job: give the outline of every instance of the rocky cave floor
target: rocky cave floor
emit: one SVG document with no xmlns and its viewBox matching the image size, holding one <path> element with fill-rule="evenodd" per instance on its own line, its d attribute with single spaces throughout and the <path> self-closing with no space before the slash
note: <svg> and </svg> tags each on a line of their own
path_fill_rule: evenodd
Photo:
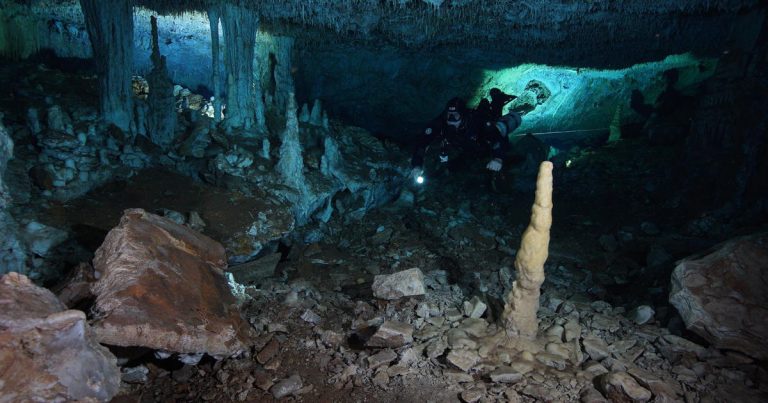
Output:
<svg viewBox="0 0 768 403">
<path fill-rule="evenodd" d="M 735 234 L 710 217 L 692 217 L 681 214 L 670 183 L 664 182 L 675 154 L 674 147 L 651 147 L 638 137 L 602 147 L 570 150 L 555 167 L 554 224 L 541 301 L 539 334 L 545 349 L 491 357 L 483 347 L 487 336 L 497 333 L 504 296 L 514 278 L 514 257 L 530 215 L 534 178 L 529 169 L 508 169 L 497 192 L 490 188 L 487 174 L 477 169 L 430 179 L 423 188 L 406 188 L 400 199 L 355 220 L 335 212 L 328 223 L 318 225 L 323 240 L 310 244 L 287 239 L 270 246 L 272 253 L 251 263 L 255 274 L 237 279 L 244 284 L 242 313 L 257 333 L 253 348 L 243 356 L 216 360 L 207 356 L 193 366 L 171 358 L 162 359 L 151 351 L 116 349 L 125 380 L 116 401 L 269 401 L 276 399 L 303 401 L 569 401 L 600 402 L 609 394 L 639 401 L 733 402 L 764 401 L 768 398 L 765 366 L 739 353 L 716 350 L 685 330 L 680 318 L 666 300 L 674 261 L 700 251 Z M 243 214 L 260 209 L 260 200 L 153 167 L 121 181 L 111 182 L 65 204 L 45 198 L 35 191 L 20 200 L 26 215 L 50 226 L 71 229 L 77 244 L 69 258 L 74 261 L 87 259 L 127 208 L 199 213 L 205 222 L 201 231 L 219 242 L 244 225 Z M 418 267 L 425 275 L 426 295 L 389 301 L 374 298 L 371 289 L 374 276 Z M 390 320 L 413 327 L 413 342 L 381 349 L 365 346 L 372 330 Z M 20 155 L 32 149 L 20 144 Z M 33 186 L 15 183 L 14 188 Z"/>
<path fill-rule="evenodd" d="M 590 198 L 568 192 L 588 192 L 590 183 L 562 183 L 555 196 L 555 221 L 543 289 L 540 334 L 558 346 L 532 356 L 509 357 L 509 362 L 483 361 L 461 370 L 447 358 L 447 351 L 463 343 L 475 347 L 482 336 L 494 333 L 503 304 L 501 298 L 514 276 L 514 254 L 530 214 L 531 192 L 493 192 L 485 181 L 485 173 L 472 172 L 435 179 L 416 192 L 414 204 L 403 200 L 369 213 L 357 223 L 334 217 L 323 230 L 327 236 L 321 243 L 280 245 L 281 260 L 261 263 L 275 265 L 273 278 L 250 278 L 243 314 L 258 332 L 254 348 L 244 357 L 219 360 L 205 358 L 197 365 L 185 365 L 173 359 L 159 360 L 149 352 L 132 352 L 124 357 L 125 388 L 117 401 L 262 401 L 280 398 L 310 401 L 602 401 L 595 378 L 609 371 L 626 371 L 660 401 L 760 401 L 768 395 L 756 386 L 763 370 L 745 355 L 703 347 L 703 342 L 687 331 L 666 300 L 673 259 L 685 256 L 713 240 L 685 234 L 672 220 L 658 223 L 642 218 L 651 201 L 630 193 L 619 204 L 600 207 L 576 204 Z M 97 239 L 118 222 L 122 209 L 136 206 L 149 210 L 197 211 L 208 220 L 204 232 L 215 238 L 237 224 L 244 202 L 223 197 L 221 190 L 165 171 L 145 171 L 125 182 L 109 184 L 71 203 L 50 208 L 50 223 L 96 229 L 82 232 L 83 243 L 98 246 Z M 427 295 L 394 301 L 375 300 L 370 289 L 374 276 L 418 267 L 426 274 Z M 366 332 L 388 319 L 414 326 L 413 344 L 385 349 L 365 347 Z M 637 153 L 636 143 L 598 150 L 583 157 L 584 168 L 570 167 L 580 175 L 601 170 L 602 153 L 633 153 L 638 161 L 650 161 Z M 488 305 L 480 319 L 468 317 L 478 303 Z M 637 172 L 636 166 L 627 163 L 618 182 Z M 626 206 L 632 206 L 637 214 L 627 214 Z M 634 307 L 651 306 L 655 313 Z M 463 337 L 450 332 L 461 328 Z"/>
</svg>

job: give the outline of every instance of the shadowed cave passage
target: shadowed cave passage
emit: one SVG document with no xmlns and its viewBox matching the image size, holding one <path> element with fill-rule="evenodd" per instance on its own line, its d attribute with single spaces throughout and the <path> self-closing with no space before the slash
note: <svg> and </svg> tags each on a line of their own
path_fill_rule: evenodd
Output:
<svg viewBox="0 0 768 403">
<path fill-rule="evenodd" d="M 768 306 L 765 295 L 768 134 L 768 33 L 765 3 L 754 0 L 629 1 L 331 0 L 299 1 L 0 1 L 0 339 L 0 394 L 10 400 L 183 401 L 405 401 L 758 402 L 767 400 Z"/>
</svg>

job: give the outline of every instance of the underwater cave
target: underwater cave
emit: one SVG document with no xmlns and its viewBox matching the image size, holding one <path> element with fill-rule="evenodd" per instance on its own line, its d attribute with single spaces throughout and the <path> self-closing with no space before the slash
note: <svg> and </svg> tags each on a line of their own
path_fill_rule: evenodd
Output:
<svg viewBox="0 0 768 403">
<path fill-rule="evenodd" d="M 573 402 L 768 402 L 768 66 L 768 3 L 759 0 L 0 0 L 0 402 L 32 401 Z"/>
</svg>

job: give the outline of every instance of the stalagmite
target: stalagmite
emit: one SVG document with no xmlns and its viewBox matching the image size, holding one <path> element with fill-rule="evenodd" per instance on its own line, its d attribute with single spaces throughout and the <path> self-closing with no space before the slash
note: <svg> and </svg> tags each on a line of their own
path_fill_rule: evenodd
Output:
<svg viewBox="0 0 768 403">
<path fill-rule="evenodd" d="M 288 101 L 288 107 L 286 117 L 286 127 L 282 135 L 282 143 L 279 152 L 279 161 L 277 165 L 277 171 L 284 183 L 302 194 L 306 186 L 306 182 L 303 172 L 304 167 L 303 162 L 301 145 L 299 139 L 299 131 L 298 120 L 296 114 L 296 107 L 294 95 L 290 94 Z"/>
<path fill-rule="evenodd" d="M 149 112 L 146 118 L 149 136 L 152 142 L 165 150 L 171 145 L 174 139 L 176 120 L 174 87 L 169 77 L 166 65 L 166 58 L 160 54 L 158 40 L 157 17 L 151 16 L 151 31 L 152 47 L 151 60 L 154 67 L 147 77 L 150 89 L 147 99 L 149 106 Z"/>
<path fill-rule="evenodd" d="M 101 111 L 106 122 L 113 123 L 122 130 L 127 132 L 131 130 L 132 116 L 132 76 L 131 69 L 133 62 L 133 2 L 128 0 L 118 0 L 107 2 L 100 0 L 80 0 L 93 51 L 94 60 L 98 70 L 100 83 Z"/>
<path fill-rule="evenodd" d="M 213 103 L 214 107 L 214 121 L 217 123 L 221 121 L 222 117 L 222 105 L 221 101 L 222 97 L 221 86 L 220 60 L 219 49 L 219 12 L 216 6 L 208 8 L 208 16 L 210 24 L 211 36 L 212 66 L 212 79 L 214 95 Z"/>
<path fill-rule="evenodd" d="M 310 115 L 308 105 L 304 103 L 301 108 L 301 110 L 298 118 L 299 122 L 305 123 L 309 122 L 310 118 Z"/>
<path fill-rule="evenodd" d="M 247 130 L 265 131 L 264 107 L 260 92 L 261 88 L 255 82 L 256 78 L 254 74 L 254 52 L 256 32 L 258 28 L 258 17 L 256 13 L 248 8 L 227 3 L 222 8 L 221 18 L 225 41 L 224 60 L 227 73 L 227 114 L 226 119 L 228 128 L 241 128 Z"/>
<path fill-rule="evenodd" d="M 316 99 L 313 105 L 310 116 L 309 123 L 316 126 L 322 126 L 322 104 L 320 100 Z"/>
<path fill-rule="evenodd" d="M 539 305 L 540 288 L 544 280 L 544 264 L 548 256 L 548 248 L 552 218 L 552 172 L 553 166 L 551 162 L 546 161 L 541 163 L 537 180 L 535 199 L 532 209 L 531 221 L 522 238 L 521 245 L 516 257 L 515 264 L 517 278 L 507 296 L 503 316 L 506 332 L 509 337 L 522 337 L 528 339 L 535 339 L 538 330 L 537 313 Z"/>
</svg>

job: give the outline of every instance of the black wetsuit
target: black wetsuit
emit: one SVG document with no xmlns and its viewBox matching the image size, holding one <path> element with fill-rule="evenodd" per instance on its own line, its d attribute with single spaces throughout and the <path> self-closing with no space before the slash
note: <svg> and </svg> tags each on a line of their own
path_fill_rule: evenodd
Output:
<svg viewBox="0 0 768 403">
<path fill-rule="evenodd" d="M 486 153 L 489 157 L 502 159 L 506 158 L 509 148 L 509 141 L 507 137 L 501 135 L 495 125 L 495 120 L 489 119 L 481 113 L 464 112 L 462 121 L 457 127 L 447 124 L 444 113 L 437 117 L 427 126 L 418 139 L 412 159 L 412 166 L 422 167 L 424 163 L 424 156 L 429 146 L 436 143 L 440 143 L 441 155 L 458 154 L 462 156 L 471 156 L 479 158 Z"/>
</svg>

